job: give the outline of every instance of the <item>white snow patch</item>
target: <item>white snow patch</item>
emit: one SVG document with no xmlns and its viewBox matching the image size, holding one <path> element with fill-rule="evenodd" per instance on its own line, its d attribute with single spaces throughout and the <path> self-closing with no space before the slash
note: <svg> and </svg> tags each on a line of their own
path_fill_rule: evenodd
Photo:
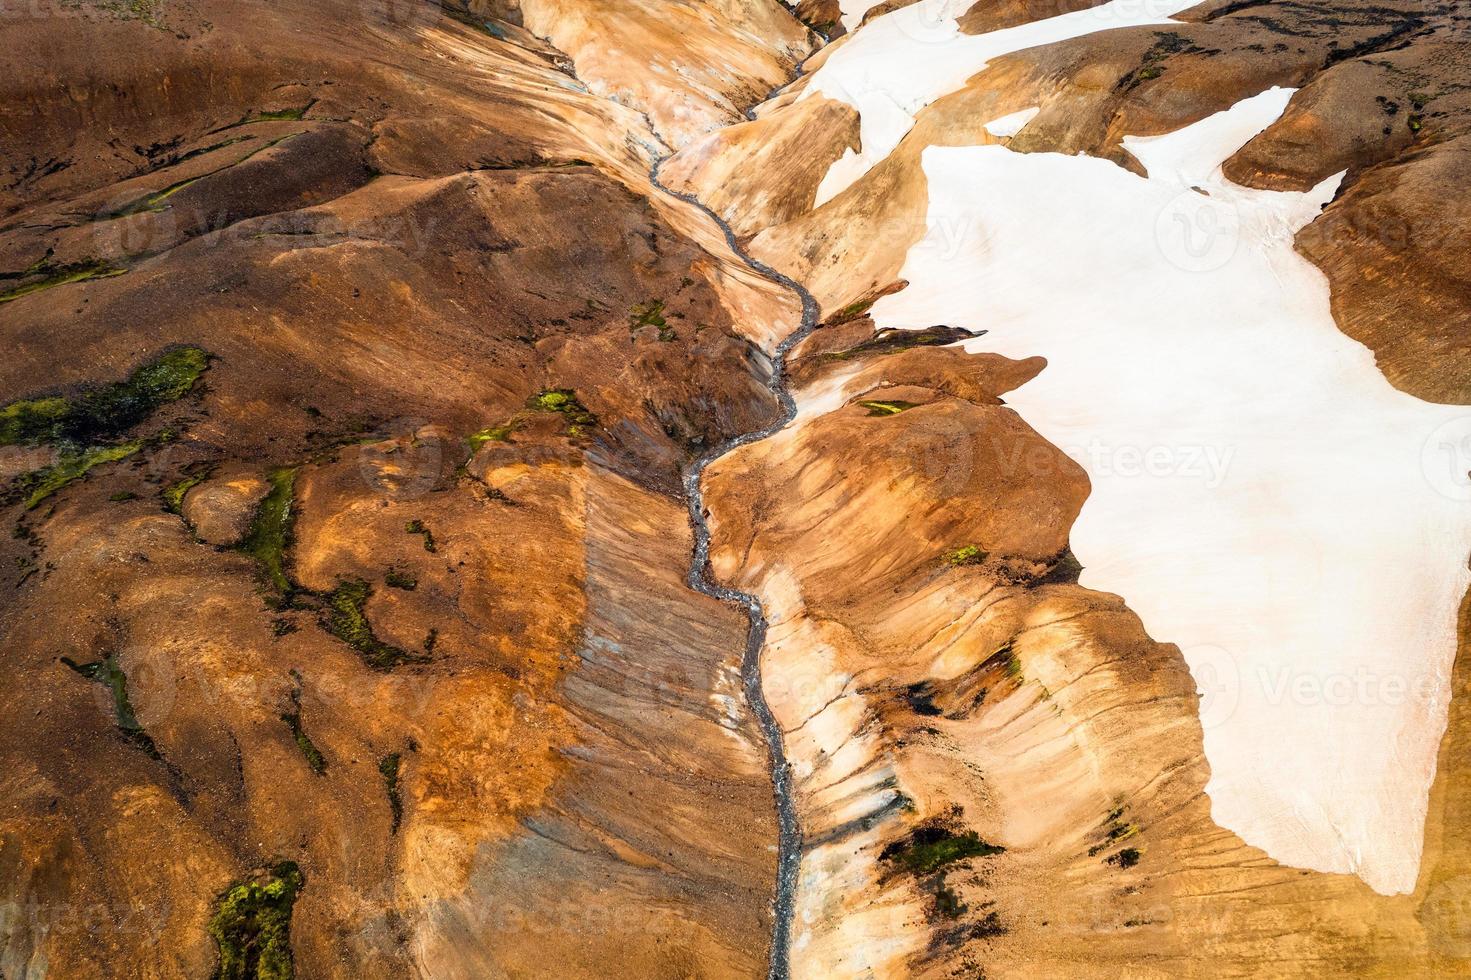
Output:
<svg viewBox="0 0 1471 980">
<path fill-rule="evenodd" d="M 880 300 L 872 312 L 879 326 L 923 327 L 939 321 L 991 331 L 966 347 L 1020 357 L 1044 355 L 1049 367 L 1006 399 L 1041 434 L 1085 466 L 1093 487 L 1071 536 L 1086 586 L 1123 595 L 1155 639 L 1180 645 L 1199 688 L 1214 819 L 1285 864 L 1358 875 L 1381 894 L 1409 892 L 1417 877 L 1427 802 L 1447 710 L 1459 602 L 1471 583 L 1466 561 L 1471 548 L 1471 412 L 1426 403 L 1393 389 L 1376 367 L 1372 353 L 1335 328 L 1325 277 L 1292 249 L 1293 236 L 1332 198 L 1338 176 L 1305 193 L 1258 192 L 1226 182 L 1218 165 L 1281 114 L 1292 92 L 1275 88 L 1171 135 L 1127 142 L 1150 173 L 1146 180 L 1098 158 L 1013 153 L 1000 146 L 926 149 L 930 224 L 945 221 L 970 229 L 953 253 L 915 248 L 901 273 L 910 288 Z M 940 57 L 905 54 L 920 75 Z M 902 93 L 915 87 L 885 78 Z"/>
<path fill-rule="evenodd" d="M 1168 24 L 1172 15 L 1197 4 L 1198 0 L 1113 0 L 1100 6 L 981 35 L 961 34 L 957 20 L 975 0 L 921 0 L 874 20 L 833 51 L 802 92 L 800 99 L 819 93 L 852 106 L 860 112 L 861 152 L 848 151 L 832 164 L 819 186 L 814 207 L 826 203 L 886 158 L 913 126 L 921 108 L 960 88 L 994 58 L 1024 49 L 1114 28 Z"/>
<path fill-rule="evenodd" d="M 841 22 L 848 32 L 856 31 L 862 22 L 863 18 L 870 9 L 878 5 L 883 0 L 840 0 Z"/>
<path fill-rule="evenodd" d="M 986 131 L 992 136 L 998 138 L 1009 138 L 1014 136 L 1040 113 L 1040 107 L 1030 107 L 1025 109 L 1006 115 L 985 124 Z"/>
</svg>

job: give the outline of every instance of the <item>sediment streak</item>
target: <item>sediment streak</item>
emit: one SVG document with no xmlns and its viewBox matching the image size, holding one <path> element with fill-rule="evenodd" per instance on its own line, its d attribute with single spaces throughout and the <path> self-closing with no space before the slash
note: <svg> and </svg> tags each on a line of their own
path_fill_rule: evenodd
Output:
<svg viewBox="0 0 1471 980">
<path fill-rule="evenodd" d="M 811 293 L 796 281 L 748 255 L 726 221 L 692 195 L 668 189 L 659 179 L 660 159 L 649 172 L 652 184 L 663 192 L 699 208 L 721 228 L 732 251 L 752 270 L 798 295 L 802 310 L 800 325 L 775 348 L 767 384 L 782 406 L 780 419 L 766 427 L 731 439 L 703 453 L 686 468 L 683 478 L 694 542 L 688 584 L 697 592 L 744 607 L 750 622 L 741 670 L 746 697 L 767 742 L 779 830 L 776 888 L 772 906 L 773 922 L 768 977 L 772 980 L 787 980 L 788 960 L 792 906 L 800 862 L 801 834 L 781 730 L 766 701 L 762 685 L 760 659 L 768 625 L 761 602 L 755 595 L 718 585 L 711 578 L 709 566 L 710 533 L 701 482 L 704 471 L 714 461 L 740 447 L 766 439 L 785 428 L 797 415 L 796 403 L 786 380 L 786 357 L 818 324 L 818 305 Z"/>
</svg>

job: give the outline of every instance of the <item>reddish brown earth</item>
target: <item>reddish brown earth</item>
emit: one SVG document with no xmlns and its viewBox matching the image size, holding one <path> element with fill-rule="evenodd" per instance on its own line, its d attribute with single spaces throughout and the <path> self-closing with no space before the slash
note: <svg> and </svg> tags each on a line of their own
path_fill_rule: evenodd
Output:
<svg viewBox="0 0 1471 980">
<path fill-rule="evenodd" d="M 771 143 L 807 133 L 813 158 L 836 158 L 851 137 L 836 127 L 808 126 L 806 104 L 781 97 L 762 111 L 763 149 L 736 127 L 689 151 L 694 176 L 689 188 L 710 198 L 728 221 L 745 229 L 770 216 L 751 244 L 755 255 L 802 280 L 831 311 L 896 278 L 908 248 L 924 235 L 924 178 L 917 161 L 925 146 L 995 143 L 983 124 L 1032 105 L 1042 111 L 1008 143 L 1012 150 L 1095 154 L 1136 170 L 1138 165 L 1119 144 L 1123 136 L 1163 134 L 1198 120 L 1275 84 L 1300 88 L 1285 116 L 1226 164 L 1230 178 L 1254 186 L 1299 189 L 1346 169 L 1343 191 L 1322 217 L 1300 233 L 1297 246 L 1329 276 L 1338 325 L 1374 350 L 1387 377 L 1399 388 L 1432 401 L 1471 402 L 1467 371 L 1468 281 L 1462 210 L 1435 205 L 1468 180 L 1462 138 L 1470 124 L 1464 74 L 1469 17 L 1452 3 L 1233 3 L 1213 0 L 1180 14 L 1180 26 L 1118 29 L 997 58 L 965 87 L 922 110 L 914 128 L 889 158 L 821 208 L 811 208 L 817 182 L 794 177 L 790 200 L 773 212 L 766 187 L 745 189 L 724 180 Z M 1057 12 L 1055 4 L 1020 8 L 976 3 L 961 21 L 974 33 Z M 800 174 L 800 165 L 789 161 L 784 172 Z"/>
<path fill-rule="evenodd" d="M 740 694 L 746 617 L 685 587 L 691 542 L 678 472 L 701 448 L 767 423 L 778 411 L 753 342 L 796 323 L 795 300 L 745 267 L 705 215 L 651 187 L 647 171 L 665 148 L 639 112 L 587 92 L 565 55 L 489 9 L 458 13 L 427 4 L 78 5 L 4 23 L 9 64 L 1 113 L 0 330 L 10 355 L 0 369 L 0 404 L 115 384 L 180 344 L 208 352 L 209 368 L 185 395 L 110 438 L 142 445 L 28 507 L 24 492 L 8 496 L 0 634 L 5 635 L 0 973 L 8 977 L 207 977 L 220 957 L 209 926 L 229 888 L 289 859 L 305 879 L 288 921 L 297 976 L 751 976 L 766 968 L 776 828 L 765 744 Z M 732 57 L 725 97 L 734 112 L 781 80 L 807 33 L 778 5 L 695 6 L 713 44 L 739 23 L 747 56 Z M 283 568 L 290 594 L 237 545 L 268 517 L 263 498 L 283 468 L 295 472 Z M 48 439 L 0 447 L 8 479 L 64 459 L 68 446 Z M 64 664 L 115 663 L 134 719 L 126 722 L 107 687 Z M 579 411 L 548 411 L 537 395 L 565 390 Z M 755 11 L 782 30 L 767 38 L 744 25 Z M 684 49 L 665 36 L 667 60 L 677 65 Z"/>
<path fill-rule="evenodd" d="M 835 321 L 802 345 L 794 371 L 800 402 L 823 406 L 793 429 L 733 454 L 709 470 L 706 497 L 715 517 L 714 567 L 728 584 L 760 594 L 773 621 L 763 657 L 768 697 L 787 735 L 807 841 L 798 893 L 793 970 L 799 976 L 1461 976 L 1468 970 L 1467 879 L 1466 655 L 1459 655 L 1418 883 L 1409 896 L 1380 897 L 1352 878 L 1284 868 L 1211 821 L 1195 685 L 1175 647 L 1155 642 L 1119 598 L 1081 590 L 1068 570 L 1067 531 L 1089 487 L 1081 471 L 1004 406 L 1005 393 L 1039 368 L 946 350 L 883 351 L 862 311 L 878 292 L 894 287 L 908 249 L 924 235 L 927 194 L 918 158 L 926 146 L 995 143 L 984 123 L 1032 105 L 1042 110 L 1009 144 L 1013 150 L 1093 153 L 1135 170 L 1121 137 L 1173 131 L 1275 84 L 1300 87 L 1286 115 L 1227 163 L 1231 178 L 1254 186 L 1303 188 L 1345 169 L 1344 191 L 1296 241 L 1329 278 L 1338 326 L 1372 348 L 1392 383 L 1425 399 L 1467 402 L 1468 278 L 1457 191 L 1468 180 L 1460 150 L 1464 15 L 1448 4 L 1206 4 L 1182 15 L 1180 27 L 1118 30 L 1009 55 L 926 109 L 896 151 L 851 188 L 814 210 L 815 183 L 794 176 L 790 196 L 774 209 L 767 186 L 728 181 L 772 142 L 808 136 L 809 155 L 830 160 L 842 151 L 841 133 L 795 120 L 814 110 L 793 98 L 801 82 L 759 110 L 760 141 L 733 127 L 673 160 L 735 226 L 755 231 L 752 252 L 807 284 Z M 905 862 L 923 841 L 948 838 L 1005 848 L 936 866 Z M 1020 13 L 978 3 L 962 22 L 981 31 Z"/>
<path fill-rule="evenodd" d="M 925 228 L 924 146 L 987 143 L 986 121 L 1040 105 L 1012 149 L 1092 153 L 1136 169 L 1120 138 L 1177 129 L 1275 83 L 1301 87 L 1286 115 L 1227 164 L 1233 180 L 1299 188 L 1346 169 L 1345 189 L 1297 244 L 1329 277 L 1339 327 L 1372 347 L 1391 382 L 1426 399 L 1469 402 L 1465 14 L 1448 2 L 1205 3 L 1167 29 L 1119 30 L 1010 55 L 926 110 L 893 156 L 821 209 L 811 204 L 827 165 L 858 139 L 854 112 L 791 87 L 740 121 L 814 49 L 838 5 L 737 0 L 604 4 L 566 0 L 179 2 L 81 0 L 5 18 L 0 137 L 0 407 L 55 396 L 79 400 L 184 347 L 208 353 L 208 368 L 176 397 L 95 438 L 5 437 L 0 602 L 0 977 L 209 977 L 230 953 L 231 898 L 295 861 L 302 884 L 285 917 L 287 967 L 221 974 L 259 977 L 762 976 L 768 969 L 777 838 L 766 743 L 741 688 L 746 615 L 686 587 L 691 535 L 679 475 L 705 448 L 778 419 L 766 353 L 800 321 L 796 296 L 749 269 L 704 212 L 653 187 L 650 166 L 675 149 L 661 176 L 715 208 L 756 255 L 810 287 L 830 317 L 790 364 L 799 401 L 834 406 L 712 464 L 705 482 L 715 576 L 765 603 L 764 691 L 786 736 L 804 834 L 792 976 L 1461 976 L 1471 961 L 1467 656 L 1460 656 L 1416 891 L 1385 899 L 1352 878 L 1285 869 L 1211 822 L 1196 690 L 1177 648 L 1154 641 L 1120 599 L 1079 587 L 1067 535 L 1089 488 L 1083 473 L 1005 405 L 1005 394 L 1044 367 L 942 346 L 897 344 L 863 315 Z M 1082 5 L 977 3 L 962 22 L 977 33 Z M 34 486 L 90 449 L 125 454 L 38 498 Z M 979 845 L 962 860 L 929 866 L 915 846 L 938 839 Z"/>
</svg>

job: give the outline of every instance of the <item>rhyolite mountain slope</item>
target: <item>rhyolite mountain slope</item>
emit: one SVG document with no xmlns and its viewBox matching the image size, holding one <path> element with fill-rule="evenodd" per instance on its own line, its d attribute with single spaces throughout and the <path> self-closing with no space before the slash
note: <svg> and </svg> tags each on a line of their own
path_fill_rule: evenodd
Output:
<svg viewBox="0 0 1471 980">
<path fill-rule="evenodd" d="M 745 615 L 686 588 L 691 536 L 678 478 L 694 453 L 777 417 L 761 344 L 793 328 L 797 300 L 741 263 L 705 214 L 651 186 L 650 166 L 669 150 L 644 110 L 593 93 L 561 51 L 495 11 L 403 2 L 187 4 L 92 4 L 4 19 L 0 281 L 0 458 L 7 487 L 2 612 L 5 726 L 0 731 L 1 974 L 12 977 L 284 976 L 402 977 L 759 975 L 766 967 L 776 836 L 766 745 L 741 695 Z M 784 79 L 809 36 L 778 4 L 685 4 L 722 53 L 721 78 L 688 93 L 721 92 L 720 123 Z M 644 38 L 680 66 L 688 30 Z M 596 29 L 616 16 L 596 5 L 561 4 Z"/>
<path fill-rule="evenodd" d="M 1161 24 L 1106 31 L 1000 56 L 956 91 L 920 107 L 895 150 L 820 207 L 813 206 L 833 162 L 863 149 L 859 100 L 805 93 L 812 75 L 902 4 L 528 0 L 82 3 L 6 18 L 0 129 L 0 475 L 7 483 L 0 612 L 5 698 L 0 743 L 0 976 L 19 977 L 765 976 L 778 836 L 766 740 L 741 688 L 746 613 L 687 588 L 691 535 L 680 474 L 706 448 L 779 419 L 769 352 L 802 321 L 798 296 L 747 265 L 700 208 L 658 190 L 649 172 L 717 211 L 752 253 L 813 291 L 825 321 L 789 360 L 800 416 L 786 431 L 712 463 L 703 486 L 717 579 L 761 597 L 769 620 L 761 676 L 790 758 L 804 838 L 792 933 L 792 976 L 1458 976 L 1471 964 L 1467 657 L 1457 654 L 1417 882 L 1408 894 L 1381 896 L 1357 877 L 1284 866 L 1212 821 L 1196 679 L 1169 637 L 1155 637 L 1123 598 L 1081 587 L 1069 534 L 1091 491 L 1088 474 L 1005 403 L 1047 364 L 954 346 L 964 331 L 875 332 L 875 299 L 902 294 L 905 261 L 927 232 L 926 147 L 1004 144 L 1016 151 L 1086 153 L 1140 173 L 1122 138 L 1176 131 L 1276 85 L 1298 88 L 1285 113 L 1225 163 L 1228 178 L 1251 187 L 1301 191 L 1346 170 L 1341 191 L 1295 245 L 1329 279 L 1333 318 L 1404 392 L 1435 402 L 1471 402 L 1465 237 L 1467 17 L 1449 2 L 1205 3 Z M 950 3 L 961 30 L 975 36 L 1090 7 L 1089 3 Z M 1020 131 L 996 136 L 985 124 L 1035 107 Z"/>
<path fill-rule="evenodd" d="M 1002 398 L 1050 370 L 1040 358 L 1009 362 L 981 352 L 1045 353 L 1014 338 L 1029 306 L 1046 311 L 1054 298 L 987 268 L 1054 262 L 1042 280 L 1063 281 L 1088 250 L 1122 247 L 1072 203 L 1031 223 L 1053 234 L 1097 237 L 1012 257 L 1027 221 L 956 210 L 961 190 L 983 200 L 999 169 L 929 148 L 1003 146 L 1016 153 L 1086 153 L 1143 176 L 1123 138 L 1173 133 L 1278 85 L 1297 88 L 1284 113 L 1225 161 L 1224 178 L 1273 191 L 1304 191 L 1344 172 L 1336 197 L 1296 235 L 1297 251 L 1325 274 L 1323 315 L 1368 347 L 1388 383 L 1427 402 L 1466 403 L 1467 255 L 1449 244 L 1466 218 L 1449 188 L 1467 183 L 1457 146 L 1463 135 L 1465 17 L 1451 5 L 1211 4 L 1179 11 L 1176 22 L 1106 30 L 1001 56 L 915 103 L 925 75 L 988 24 L 989 5 L 933 4 L 857 54 L 875 19 L 810 61 L 807 74 L 746 122 L 684 149 L 664 170 L 746 232 L 753 254 L 809 285 L 830 319 L 797 353 L 799 425 L 716 463 L 707 476 L 718 574 L 761 595 L 773 620 L 764 661 L 770 701 L 788 736 L 807 844 L 797 898 L 795 975 L 1000 976 L 1463 975 L 1471 948 L 1462 908 L 1467 893 L 1465 669 L 1452 619 L 1425 629 L 1424 673 L 1447 673 L 1404 712 L 1440 740 L 1422 838 L 1392 841 L 1420 857 L 1406 889 L 1281 865 L 1213 820 L 1201 724 L 1221 725 L 1222 691 L 1189 674 L 1183 654 L 1115 597 L 1080 588 L 1068 532 L 1099 486 L 1078 462 L 1080 444 L 1049 445 L 1027 421 L 1040 396 Z M 772 192 L 743 165 L 799 133 L 824 164 L 858 148 L 868 125 L 897 128 L 897 145 L 822 204 L 831 170 L 788 158 Z M 937 319 L 997 334 L 938 351 L 955 336 L 880 332 L 874 325 L 918 327 Z M 1198 330 L 1188 298 L 1160 278 L 1160 311 L 1180 310 L 1161 350 Z M 1048 323 L 1108 346 L 1110 304 Z M 1412 453 L 1380 461 L 1420 477 L 1420 454 L 1440 451 L 1436 432 L 1402 431 Z M 1149 378 L 1121 372 L 1118 401 L 1148 406 Z M 1063 420 L 1107 410 L 1085 398 L 1058 407 Z M 1366 586 L 1383 571 L 1370 559 L 1347 570 Z M 1153 561 L 1228 559 L 1163 550 Z M 1196 407 L 1188 400 L 1149 409 L 1161 418 Z M 1351 781 L 1359 753 L 1343 742 L 1341 763 Z M 1288 598 L 1308 580 L 1282 580 L 1275 587 Z M 1101 356 L 1093 368 L 1106 387 L 1112 366 Z M 1307 808 L 1277 822 L 1315 824 Z M 1311 702 L 1289 701 L 1279 710 L 1311 712 Z M 928 175 L 946 172 L 945 197 Z"/>
</svg>

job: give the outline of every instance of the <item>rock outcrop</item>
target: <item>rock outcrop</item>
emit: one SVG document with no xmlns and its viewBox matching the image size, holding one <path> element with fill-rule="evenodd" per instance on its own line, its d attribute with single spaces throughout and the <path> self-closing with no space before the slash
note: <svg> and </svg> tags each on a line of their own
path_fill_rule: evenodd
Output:
<svg viewBox="0 0 1471 980">
<path fill-rule="evenodd" d="M 540 9 L 290 2 L 219 7 L 85 4 L 60 17 L 7 18 L 0 288 L 7 501 L 3 764 L 0 972 L 9 977 L 210 976 L 402 977 L 759 975 L 768 957 L 776 834 L 766 743 L 742 696 L 746 616 L 685 587 L 692 544 L 679 474 L 695 454 L 777 416 L 764 346 L 796 325 L 796 298 L 747 267 L 704 212 L 654 188 L 648 173 L 672 137 L 725 123 L 773 87 L 807 49 L 807 31 L 776 3 L 687 5 L 680 28 L 655 11 L 554 10 L 597 77 L 579 80 L 569 55 L 533 35 Z M 668 73 L 632 108 L 591 92 L 655 60 Z M 598 62 L 591 41 L 629 30 L 629 62 Z"/>
<path fill-rule="evenodd" d="M 760 683 L 780 730 L 802 834 L 789 950 L 792 977 L 1463 976 L 1471 962 L 1471 665 L 1462 621 L 1417 878 L 1403 895 L 1278 861 L 1213 820 L 1205 739 L 1216 697 L 1123 597 L 1083 587 L 1071 535 L 1096 486 L 1006 400 L 1049 369 L 1045 359 L 974 352 L 984 324 L 889 330 L 878 303 L 904 291 L 910 255 L 988 236 L 933 207 L 925 151 L 969 145 L 1093 157 L 1143 176 L 1126 138 L 1171 134 L 1276 85 L 1297 89 L 1285 113 L 1224 163 L 1224 176 L 1247 187 L 1301 192 L 1343 172 L 1341 190 L 1295 245 L 1328 278 L 1337 328 L 1367 346 L 1392 385 L 1425 401 L 1471 404 L 1471 268 L 1467 264 L 1466 18 L 1446 0 L 1214 0 L 1147 24 L 1010 48 L 943 93 L 892 108 L 903 125 L 892 151 L 863 166 L 862 95 L 819 80 L 909 3 L 517 0 L 252 0 L 224 6 L 83 0 L 4 19 L 9 68 L 0 89 L 0 477 L 9 532 L 1 539 L 0 974 L 6 977 L 754 977 L 769 971 L 780 841 L 769 741 L 742 674 L 748 610 L 692 590 L 688 467 L 716 448 L 785 417 L 773 357 L 814 296 L 826 321 L 787 357 L 794 422 L 709 463 L 693 518 L 711 529 L 710 577 L 761 602 Z M 919 3 L 929 47 L 1099 8 L 1093 0 Z M 824 193 L 835 164 L 855 168 L 847 186 Z"/>
</svg>

